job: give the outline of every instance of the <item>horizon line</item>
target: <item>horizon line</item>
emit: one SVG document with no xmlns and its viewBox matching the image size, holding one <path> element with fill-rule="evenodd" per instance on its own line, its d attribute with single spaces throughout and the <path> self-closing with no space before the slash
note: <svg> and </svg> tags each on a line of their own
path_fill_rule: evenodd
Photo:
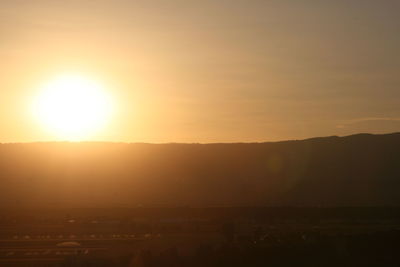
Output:
<svg viewBox="0 0 400 267">
<path fill-rule="evenodd" d="M 20 142 L 1 142 L 0 145 L 17 144 L 60 144 L 64 143 L 77 144 L 86 144 L 90 143 L 97 144 L 101 143 L 102 144 L 106 143 L 111 144 L 136 144 L 159 145 L 171 145 L 175 144 L 188 145 L 192 145 L 197 144 L 201 145 L 230 144 L 252 144 L 275 143 L 297 141 L 303 141 L 315 139 L 326 138 L 343 138 L 361 135 L 369 135 L 376 136 L 389 135 L 400 134 L 400 130 L 395 132 L 383 133 L 371 133 L 363 132 L 347 135 L 339 135 L 317 136 L 299 139 L 288 139 L 272 141 L 252 141 L 222 142 L 206 142 L 208 143 L 200 142 L 137 142 L 115 141 L 88 140 L 76 141 L 67 140 L 51 141 L 42 141 Z"/>
</svg>

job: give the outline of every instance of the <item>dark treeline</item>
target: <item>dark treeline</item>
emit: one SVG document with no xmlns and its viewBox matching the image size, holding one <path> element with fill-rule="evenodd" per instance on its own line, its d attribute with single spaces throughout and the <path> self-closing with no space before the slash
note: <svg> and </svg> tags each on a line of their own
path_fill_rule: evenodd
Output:
<svg viewBox="0 0 400 267">
<path fill-rule="evenodd" d="M 344 222 L 361 221 L 383 221 L 387 220 L 396 221 L 400 221 L 400 207 L 293 207 L 175 207 L 149 207 L 127 208 L 64 208 L 60 207 L 48 208 L 26 208 L 14 209 L 10 207 L 0 209 L 0 213 L 3 215 L 0 219 L 0 225 L 7 224 L 15 225 L 16 223 L 30 225 L 43 223 L 43 220 L 48 220 L 52 222 L 64 222 L 69 218 L 82 218 L 87 221 L 94 220 L 113 220 L 128 221 L 132 219 L 142 219 L 148 221 L 171 220 L 194 221 L 208 221 L 219 222 L 224 221 L 247 220 L 266 223 L 271 223 L 286 220 L 293 222 L 303 222 L 316 223 L 322 221 L 339 220 Z"/>
<path fill-rule="evenodd" d="M 344 137 L 313 138 L 308 140 L 263 143 L 213 144 L 134 144 L 112 143 L 51 143 L 5 144 L 0 145 L 0 201 L 3 207 L 44 206 L 62 205 L 78 207 L 153 206 L 337 206 L 396 206 L 400 204 L 400 196 L 398 192 L 400 185 L 400 133 L 380 135 L 362 134 Z"/>
</svg>

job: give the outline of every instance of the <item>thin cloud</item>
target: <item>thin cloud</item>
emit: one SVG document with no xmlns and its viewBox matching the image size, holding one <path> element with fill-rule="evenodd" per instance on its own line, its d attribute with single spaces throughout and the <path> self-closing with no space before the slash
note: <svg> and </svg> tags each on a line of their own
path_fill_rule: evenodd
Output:
<svg viewBox="0 0 400 267">
<path fill-rule="evenodd" d="M 399 121 L 400 123 L 400 117 L 368 117 L 364 118 L 360 118 L 351 120 L 348 120 L 336 126 L 336 128 L 344 128 L 348 126 L 364 122 L 373 122 L 386 121 L 390 121 L 394 122 Z"/>
</svg>

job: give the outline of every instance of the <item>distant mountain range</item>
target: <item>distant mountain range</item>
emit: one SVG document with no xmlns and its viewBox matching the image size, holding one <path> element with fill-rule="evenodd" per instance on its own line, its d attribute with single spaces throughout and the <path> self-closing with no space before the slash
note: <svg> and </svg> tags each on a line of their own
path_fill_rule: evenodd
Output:
<svg viewBox="0 0 400 267">
<path fill-rule="evenodd" d="M 360 134 L 343 137 L 325 137 L 294 141 L 255 143 L 209 144 L 171 144 L 79 143 L 50 143 L 0 144 L 0 205 L 4 207 L 41 206 L 112 207 L 163 206 L 400 206 L 400 133 L 380 135 Z"/>
</svg>

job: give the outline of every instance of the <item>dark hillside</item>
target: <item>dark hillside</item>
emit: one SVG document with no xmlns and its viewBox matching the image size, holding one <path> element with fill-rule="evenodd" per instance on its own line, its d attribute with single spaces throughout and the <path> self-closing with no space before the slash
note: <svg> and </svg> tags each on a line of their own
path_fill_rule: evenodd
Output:
<svg viewBox="0 0 400 267">
<path fill-rule="evenodd" d="M 177 206 L 248 206 L 279 206 L 283 205 L 316 206 L 363 206 L 400 205 L 400 133 L 381 135 L 362 134 L 344 137 L 328 137 L 303 140 L 265 143 L 211 144 L 132 144 L 110 143 L 54 143 L 4 144 L 0 145 L 0 195 L 1 205 L 8 207 L 27 206 L 67 205 L 89 207 L 130 206 L 146 205 Z"/>
</svg>

